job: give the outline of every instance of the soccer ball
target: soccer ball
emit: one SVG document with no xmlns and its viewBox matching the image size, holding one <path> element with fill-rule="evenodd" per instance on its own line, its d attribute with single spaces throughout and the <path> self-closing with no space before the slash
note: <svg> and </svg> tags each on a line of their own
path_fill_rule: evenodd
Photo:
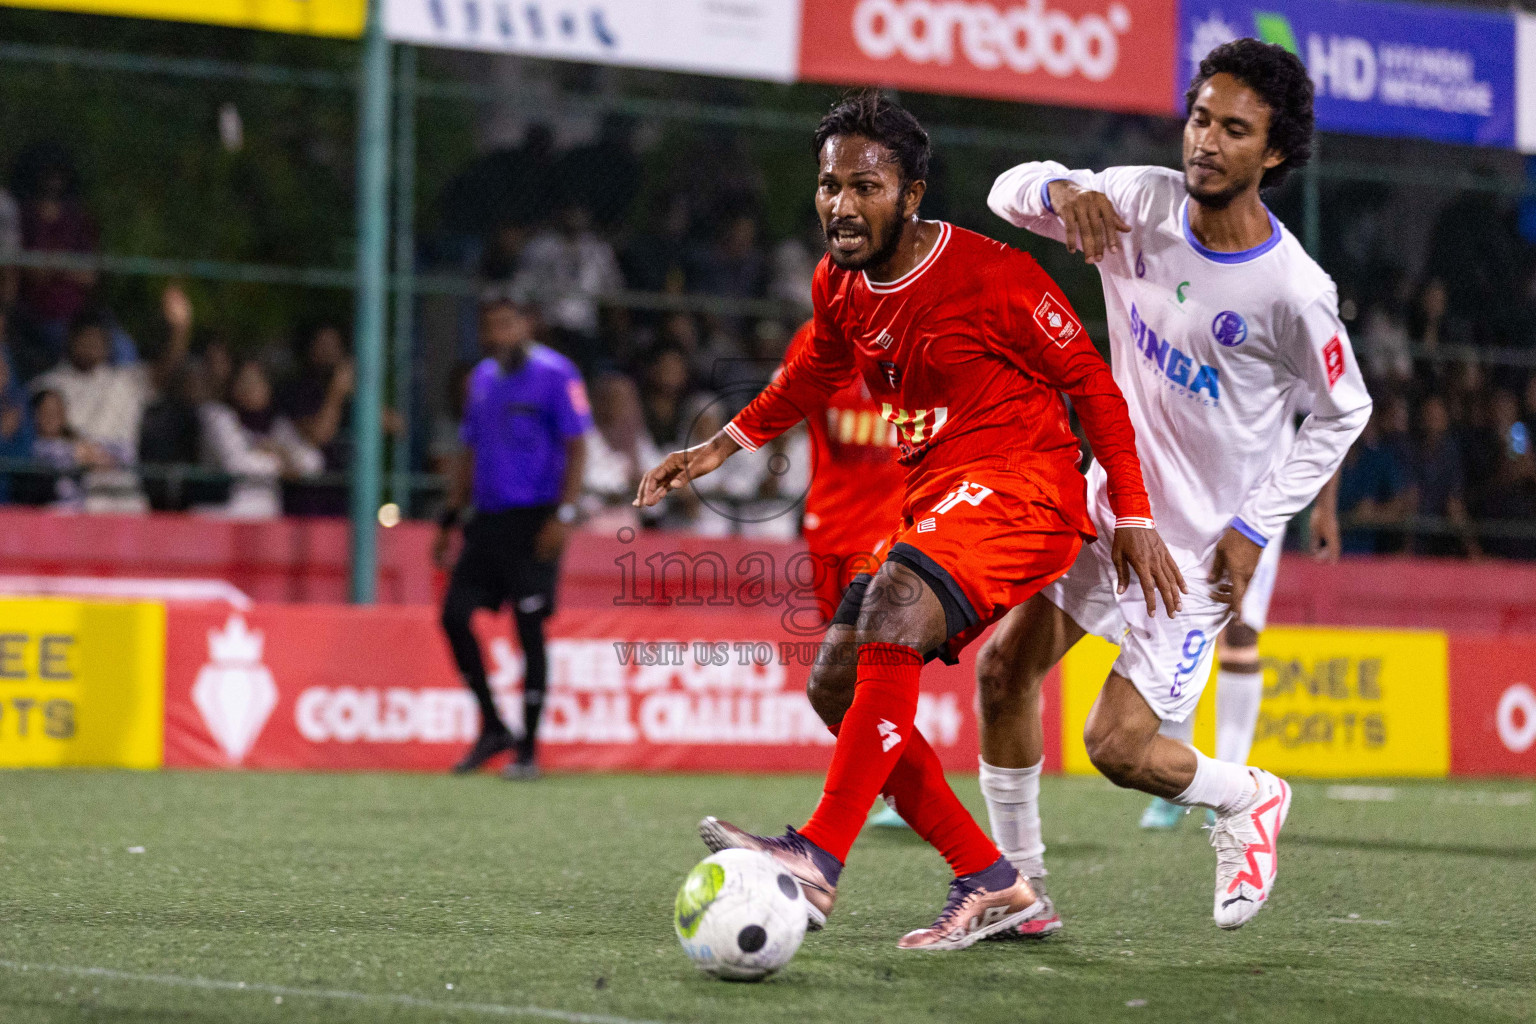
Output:
<svg viewBox="0 0 1536 1024">
<path fill-rule="evenodd" d="M 808 920 L 808 906 L 798 882 L 769 855 L 755 851 L 730 849 L 714 854 L 691 869 L 675 901 L 674 926 L 683 950 L 700 970 L 717 977 L 732 980 L 760 980 L 782 968 L 793 957 L 804 937 Z"/>
</svg>

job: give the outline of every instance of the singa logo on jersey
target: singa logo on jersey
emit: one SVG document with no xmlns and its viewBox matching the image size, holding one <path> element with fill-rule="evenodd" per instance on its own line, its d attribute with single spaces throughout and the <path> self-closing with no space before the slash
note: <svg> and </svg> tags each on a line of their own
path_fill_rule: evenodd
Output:
<svg viewBox="0 0 1536 1024">
<path fill-rule="evenodd" d="M 1241 345 L 1248 337 L 1248 327 L 1244 318 L 1236 312 L 1228 310 L 1219 313 L 1212 322 L 1211 328 L 1214 339 L 1224 347 L 1235 347 Z"/>
<path fill-rule="evenodd" d="M 1131 310 L 1131 332 L 1136 347 L 1148 364 L 1158 372 L 1171 390 L 1212 407 L 1218 405 L 1220 400 L 1219 374 L 1215 367 L 1196 363 L 1194 359 L 1157 334 L 1142 318 L 1137 307 L 1134 303 Z"/>
</svg>

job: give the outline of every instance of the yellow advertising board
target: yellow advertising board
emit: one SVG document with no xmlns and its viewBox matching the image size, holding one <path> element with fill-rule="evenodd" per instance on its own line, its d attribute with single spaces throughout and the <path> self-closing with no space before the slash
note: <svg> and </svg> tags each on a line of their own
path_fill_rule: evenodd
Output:
<svg viewBox="0 0 1536 1024">
<path fill-rule="evenodd" d="M 0 767 L 111 766 L 154 769 L 162 763 L 166 616 L 163 604 L 0 598 Z"/>
<path fill-rule="evenodd" d="M 363 31 L 367 0 L 0 0 L 0 5 L 49 10 L 216 24 L 313 35 L 358 38 Z"/>
<path fill-rule="evenodd" d="M 1260 652 L 1264 675 L 1264 696 L 1250 762 L 1280 774 L 1304 777 L 1443 777 L 1449 770 L 1448 640 L 1439 632 L 1275 627 L 1262 634 Z M 1072 650 L 1062 664 L 1063 767 L 1068 772 L 1093 773 L 1081 738 L 1087 714 L 1119 651 L 1115 646 L 1090 636 Z M 1214 751 L 1215 668 L 1196 712 L 1195 744 L 1207 753 Z"/>
</svg>

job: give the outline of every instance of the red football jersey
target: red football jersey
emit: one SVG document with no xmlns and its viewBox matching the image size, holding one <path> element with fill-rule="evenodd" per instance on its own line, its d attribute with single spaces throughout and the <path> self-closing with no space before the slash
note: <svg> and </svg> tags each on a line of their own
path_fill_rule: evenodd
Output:
<svg viewBox="0 0 1536 1024">
<path fill-rule="evenodd" d="M 1077 467 L 1080 453 L 1062 393 L 1070 396 L 1098 460 L 1105 467 L 1113 511 L 1128 525 L 1150 525 L 1151 516 L 1124 397 L 1061 291 L 1029 255 L 980 235 L 939 222 L 939 238 L 919 265 L 895 282 L 871 282 L 864 273 L 839 269 L 824 256 L 814 278 L 812 336 L 786 362 L 782 373 L 725 428 L 732 438 L 751 451 L 815 411 L 857 374 L 898 434 L 899 461 L 906 466 L 906 494 L 914 499 L 946 486 L 971 467 L 999 467 L 1039 486 L 1042 501 L 1057 508 L 1067 524 L 1089 538 L 1096 535 L 1086 509 L 1085 482 Z"/>
<path fill-rule="evenodd" d="M 822 409 L 811 411 L 806 420 L 812 448 L 812 481 L 805 500 L 805 536 L 812 553 L 843 558 L 853 555 L 874 553 L 901 520 L 905 470 L 896 460 L 897 431 L 881 414 L 881 404 L 874 400 L 862 378 L 856 375 L 848 383 L 827 398 Z M 809 322 L 797 332 L 786 354 L 786 363 L 810 342 L 811 326 Z"/>
</svg>

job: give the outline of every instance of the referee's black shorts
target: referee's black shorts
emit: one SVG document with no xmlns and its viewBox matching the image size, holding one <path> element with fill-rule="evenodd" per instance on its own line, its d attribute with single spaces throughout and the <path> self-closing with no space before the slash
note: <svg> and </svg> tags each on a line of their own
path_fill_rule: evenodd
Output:
<svg viewBox="0 0 1536 1024">
<path fill-rule="evenodd" d="M 509 601 L 519 614 L 547 616 L 554 612 L 559 560 L 542 561 L 536 558 L 534 551 L 536 536 L 557 510 L 554 504 L 475 514 L 464 530 L 464 545 L 450 580 L 447 604 L 459 603 L 495 610 Z"/>
</svg>

